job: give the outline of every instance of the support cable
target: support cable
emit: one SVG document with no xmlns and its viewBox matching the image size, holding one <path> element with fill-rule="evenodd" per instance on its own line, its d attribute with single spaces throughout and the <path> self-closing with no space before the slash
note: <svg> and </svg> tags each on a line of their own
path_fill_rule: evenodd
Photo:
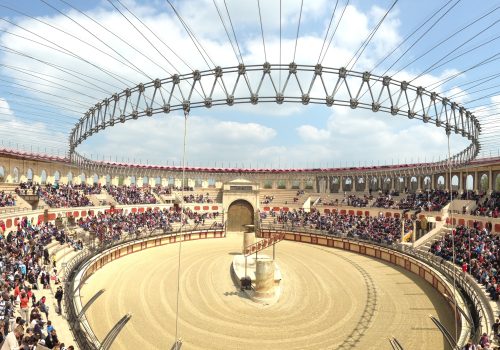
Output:
<svg viewBox="0 0 500 350">
<path fill-rule="evenodd" d="M 334 30 L 332 33 L 324 54 L 323 57 L 319 63 L 322 64 L 325 58 L 330 47 L 334 37 L 341 22 L 343 18 L 345 12 L 350 2 L 350 0 L 347 0 L 340 17 Z M 338 0 L 337 0 L 336 5 L 338 4 Z"/>
<path fill-rule="evenodd" d="M 263 26 L 261 13 L 260 0 L 257 0 L 258 9 L 260 25 L 262 39 L 264 54 L 265 62 L 268 62 L 264 36 Z M 300 25 L 300 19 L 299 21 L 299 27 Z M 215 4 L 215 0 L 213 0 L 214 2 Z M 301 10 L 302 12 L 302 8 L 301 6 Z M 302 2 L 303 4 L 303 0 L 302 0 Z M 294 56 L 295 58 L 295 53 Z"/>
<path fill-rule="evenodd" d="M 230 36 L 229 32 L 223 19 L 222 15 L 218 6 L 215 0 L 212 0 L 215 7 L 219 16 L 221 22 L 224 28 L 226 34 L 229 41 L 234 54 L 238 63 L 240 63 L 238 55 L 236 49 Z"/>
<path fill-rule="evenodd" d="M 155 61 L 150 58 L 150 56 L 146 55 L 142 51 L 138 50 L 135 46 L 131 45 L 127 40 L 125 40 L 109 29 L 97 21 L 93 18 L 89 16 L 84 12 L 80 10 L 66 0 L 60 0 L 58 1 L 62 2 L 76 11 L 81 14 L 107 32 L 112 35 L 137 53 L 139 54 L 157 67 L 164 71 L 165 73 L 169 74 L 167 70 L 161 65 Z"/>
<path fill-rule="evenodd" d="M 282 72 L 281 68 L 282 58 L 282 0 L 280 0 L 279 3 L 279 67 L 280 65 L 279 74 L 279 90 L 281 93 L 281 84 Z"/>
<path fill-rule="evenodd" d="M 327 26 L 327 31 L 325 32 L 325 36 L 323 42 L 318 58 L 317 63 L 320 64 L 321 59 L 322 55 L 326 42 L 331 26 L 336 10 L 339 0 L 336 0 L 336 3 L 331 15 L 328 27 Z M 345 7 L 344 8 L 345 10 Z"/>
<path fill-rule="evenodd" d="M 303 0 L 301 0 L 301 3 L 299 17 L 297 29 L 296 36 L 295 44 L 294 48 L 294 52 L 292 62 L 295 62 L 296 53 L 297 49 L 298 38 L 300 29 L 301 21 L 303 6 Z M 259 11 L 260 13 L 260 8 Z"/>
<path fill-rule="evenodd" d="M 228 17 L 232 31 L 238 51 L 241 61 L 242 64 L 244 64 L 244 61 L 241 52 L 240 47 L 233 24 L 228 7 L 226 1 L 227 0 L 224 0 L 224 4 Z"/>
<path fill-rule="evenodd" d="M 448 161 L 449 175 L 449 182 L 450 200 L 450 204 L 453 200 L 452 181 L 451 149 L 450 144 L 450 133 L 447 132 Z M 452 249 L 453 255 L 452 253 L 453 265 L 453 299 L 455 300 L 457 292 L 456 289 L 456 270 L 455 266 L 456 262 L 455 239 L 454 229 L 452 229 Z M 455 342 L 459 341 L 458 340 L 458 322 L 457 315 L 458 313 L 456 301 L 454 304 L 454 314 L 455 336 Z M 453 222 L 452 217 L 453 213 L 450 210 L 450 224 L 453 228 Z"/>
<path fill-rule="evenodd" d="M 364 41 L 347 64 L 346 67 L 350 67 L 349 66 L 354 58 L 356 57 L 355 61 L 354 62 L 350 68 L 347 68 L 351 70 L 352 70 L 359 59 L 370 42 L 373 38 L 380 27 L 390 12 L 392 10 L 399 0 L 394 0 L 394 1 L 391 6 L 373 29 L 369 35 Z"/>
<path fill-rule="evenodd" d="M 181 207 L 181 219 L 180 236 L 178 248 L 178 264 L 177 283 L 176 306 L 175 336 L 175 344 L 178 344 L 179 340 L 179 315 L 180 293 L 181 262 L 182 242 L 183 237 L 182 235 L 184 223 L 185 214 L 184 213 L 184 205 L 185 201 L 184 199 L 185 181 L 186 159 L 187 128 L 188 124 L 187 123 L 189 115 L 189 110 L 184 110 L 184 129 L 183 142 L 182 165 L 182 189 L 181 196 L 182 194 Z M 178 345 L 177 345 L 175 350 L 179 350 Z"/>
<path fill-rule="evenodd" d="M 372 72 L 388 59 L 388 58 L 398 50 L 425 25 L 436 16 L 440 12 L 453 1 L 456 1 L 454 0 L 449 0 L 437 10 L 431 11 L 432 15 L 428 18 L 421 24 L 419 25 L 408 35 L 390 52 L 373 67 L 370 72 Z"/>
</svg>

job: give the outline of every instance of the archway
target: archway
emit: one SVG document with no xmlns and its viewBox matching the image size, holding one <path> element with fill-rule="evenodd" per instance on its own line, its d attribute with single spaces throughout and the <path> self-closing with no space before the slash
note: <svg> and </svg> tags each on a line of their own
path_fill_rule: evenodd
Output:
<svg viewBox="0 0 500 350">
<path fill-rule="evenodd" d="M 229 231 L 241 231 L 245 230 L 244 225 L 254 225 L 254 210 L 251 204 L 245 200 L 235 200 L 229 207 L 228 212 L 227 223 L 227 227 Z"/>
<path fill-rule="evenodd" d="M 58 184 L 60 180 L 60 173 L 59 171 L 55 171 L 54 174 L 54 183 Z"/>
<path fill-rule="evenodd" d="M 33 171 L 30 167 L 27 171 L 27 177 L 26 175 L 28 182 L 32 182 L 33 180 Z"/>
<path fill-rule="evenodd" d="M 67 180 L 68 184 L 73 184 L 73 175 L 71 171 L 69 172 L 68 172 L 67 176 Z"/>
<path fill-rule="evenodd" d="M 495 182 L 495 189 L 496 191 L 500 191 L 500 174 L 497 174 Z"/>
<path fill-rule="evenodd" d="M 425 176 L 424 179 L 423 184 L 423 188 L 426 190 L 431 190 L 431 180 L 430 176 Z"/>
<path fill-rule="evenodd" d="M 439 176 L 437 180 L 437 189 L 442 190 L 445 188 L 445 180 L 444 176 Z"/>
<path fill-rule="evenodd" d="M 0 182 L 4 182 L 5 180 L 5 171 L 3 166 L 0 166 Z"/>
<path fill-rule="evenodd" d="M 473 190 L 474 186 L 474 179 L 472 175 L 468 175 L 466 179 L 466 190 Z"/>
<path fill-rule="evenodd" d="M 452 178 L 451 185 L 451 189 L 454 191 L 458 191 L 459 187 L 459 177 L 457 175 L 453 175 Z"/>
<path fill-rule="evenodd" d="M 13 170 L 13 181 L 14 183 L 18 183 L 19 181 L 19 171 L 17 167 L 16 166 Z"/>
<path fill-rule="evenodd" d="M 482 174 L 481 178 L 480 176 L 479 187 L 480 191 L 485 192 L 488 190 L 489 190 L 489 179 L 487 174 Z"/>
<path fill-rule="evenodd" d="M 347 177 L 345 180 L 344 185 L 344 191 L 350 192 L 351 190 L 352 192 L 352 179 L 351 177 Z"/>
<path fill-rule="evenodd" d="M 40 179 L 41 184 L 43 185 L 47 184 L 47 174 L 46 170 L 42 170 L 41 172 Z"/>
</svg>

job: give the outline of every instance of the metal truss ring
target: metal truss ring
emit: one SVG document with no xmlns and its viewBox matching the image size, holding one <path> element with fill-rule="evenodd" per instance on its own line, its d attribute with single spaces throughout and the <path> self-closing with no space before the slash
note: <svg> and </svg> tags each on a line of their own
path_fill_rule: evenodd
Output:
<svg viewBox="0 0 500 350">
<path fill-rule="evenodd" d="M 72 159 L 82 161 L 82 157 L 76 153 L 76 148 L 86 139 L 104 129 L 129 120 L 157 114 L 203 107 L 208 108 L 220 105 L 271 103 L 281 103 L 321 104 L 328 106 L 345 106 L 354 109 L 360 108 L 415 119 L 444 129 L 447 135 L 455 133 L 472 141 L 467 148 L 443 162 L 431 164 L 433 167 L 450 166 L 458 166 L 467 163 L 475 158 L 480 151 L 479 136 L 481 129 L 480 123 L 470 111 L 447 98 L 418 86 L 414 86 L 405 81 L 397 81 L 388 76 L 377 76 L 367 72 L 350 71 L 343 67 L 339 68 L 324 67 L 320 65 L 299 65 L 293 62 L 287 65 L 271 64 L 266 62 L 262 65 L 244 65 L 200 71 L 158 79 L 129 88 L 98 102 L 88 110 L 72 129 L 69 137 L 70 155 Z M 278 89 L 277 76 L 281 72 L 284 83 Z"/>
</svg>

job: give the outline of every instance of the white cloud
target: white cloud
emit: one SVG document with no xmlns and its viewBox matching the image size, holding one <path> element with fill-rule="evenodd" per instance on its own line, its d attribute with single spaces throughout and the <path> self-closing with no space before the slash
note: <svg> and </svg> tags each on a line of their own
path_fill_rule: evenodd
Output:
<svg viewBox="0 0 500 350">
<path fill-rule="evenodd" d="M 297 128 L 297 130 L 300 138 L 306 142 L 311 141 L 318 141 L 327 140 L 330 136 L 330 132 L 327 130 L 321 130 L 313 126 L 309 125 L 303 125 Z"/>
</svg>

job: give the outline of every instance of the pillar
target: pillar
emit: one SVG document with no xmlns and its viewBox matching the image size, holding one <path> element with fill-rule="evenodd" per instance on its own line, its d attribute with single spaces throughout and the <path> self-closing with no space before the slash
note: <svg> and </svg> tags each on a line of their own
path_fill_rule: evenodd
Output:
<svg viewBox="0 0 500 350">
<path fill-rule="evenodd" d="M 492 193 L 494 189 L 493 174 L 491 167 L 488 172 L 488 194 L 490 194 Z"/>
<path fill-rule="evenodd" d="M 459 194 L 462 194 L 464 191 L 464 182 L 463 180 L 464 176 L 463 172 L 460 172 L 459 177 Z"/>
<path fill-rule="evenodd" d="M 244 252 L 246 247 L 247 247 L 255 243 L 255 234 L 254 230 L 247 230 L 250 232 L 245 231 L 243 235 L 243 245 L 242 250 L 244 254 Z"/>
<path fill-rule="evenodd" d="M 473 186 L 474 193 L 475 192 L 477 192 L 479 187 L 478 184 L 478 172 L 476 171 L 474 172 L 473 183 L 474 181 Z"/>
<path fill-rule="evenodd" d="M 256 264 L 255 283 L 255 298 L 269 298 L 274 296 L 274 261 L 270 258 L 267 257 L 257 258 Z"/>
</svg>

